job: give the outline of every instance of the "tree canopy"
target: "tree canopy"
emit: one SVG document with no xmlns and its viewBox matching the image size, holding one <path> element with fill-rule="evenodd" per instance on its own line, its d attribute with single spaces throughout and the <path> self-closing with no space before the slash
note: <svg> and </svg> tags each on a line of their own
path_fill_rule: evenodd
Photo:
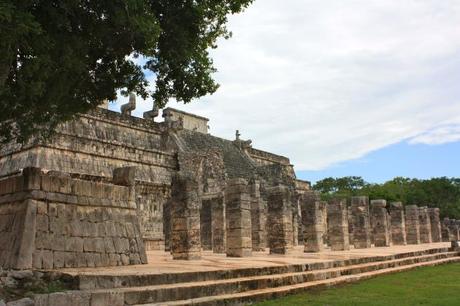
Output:
<svg viewBox="0 0 460 306">
<path fill-rule="evenodd" d="M 144 98 L 151 96 L 158 107 L 163 107 L 171 97 L 186 104 L 193 99 L 216 92 L 218 85 L 211 76 L 215 69 L 209 53 L 210 48 L 215 48 L 218 37 L 228 38 L 230 34 L 225 25 L 229 14 L 239 13 L 254 0 L 32 0 L 0 0 L 0 139 L 4 142 L 14 138 L 23 141 L 38 131 L 49 131 L 61 122 L 97 106 L 105 99 L 115 100 L 117 91 L 134 92 Z M 150 87 L 142 69 L 150 70 L 155 76 L 155 85 Z M 134 59 L 140 56 L 146 57 L 146 62 L 142 67 Z"/>
<path fill-rule="evenodd" d="M 349 177 L 335 178 L 329 177 L 317 182 L 312 188 L 320 192 L 323 198 L 327 200 L 334 197 L 347 198 L 360 195 L 367 196 L 372 199 L 385 199 L 389 202 L 398 201 L 404 204 L 413 204 L 421 206 L 437 207 L 440 208 L 441 216 L 460 219 L 460 179 L 443 177 L 424 180 L 397 177 L 382 184 L 373 184 L 366 182 L 360 177 Z"/>
</svg>

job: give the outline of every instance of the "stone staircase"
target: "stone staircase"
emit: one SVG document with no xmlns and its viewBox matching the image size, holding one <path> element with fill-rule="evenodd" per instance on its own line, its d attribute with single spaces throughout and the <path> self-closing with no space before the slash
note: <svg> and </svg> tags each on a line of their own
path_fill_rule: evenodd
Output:
<svg viewBox="0 0 460 306">
<path fill-rule="evenodd" d="M 278 266 L 211 271 L 162 274 L 138 274 L 114 276 L 104 275 L 78 275 L 80 290 L 90 291 L 92 295 L 115 295 L 124 300 L 125 305 L 244 305 L 252 302 L 279 297 L 289 294 L 298 293 L 308 289 L 333 286 L 339 284 L 357 281 L 380 275 L 404 271 L 423 266 L 431 266 L 454 262 L 460 262 L 460 252 L 454 252 L 445 247 L 421 251 L 404 253 L 388 256 L 377 256 L 345 260 L 327 261 L 308 264 L 297 264 Z"/>
</svg>

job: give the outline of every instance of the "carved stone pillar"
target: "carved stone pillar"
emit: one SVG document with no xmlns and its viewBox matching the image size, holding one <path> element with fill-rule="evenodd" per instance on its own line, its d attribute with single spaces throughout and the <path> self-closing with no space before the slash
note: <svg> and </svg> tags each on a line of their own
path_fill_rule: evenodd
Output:
<svg viewBox="0 0 460 306">
<path fill-rule="evenodd" d="M 428 209 L 425 205 L 425 207 L 420 207 L 419 210 L 419 214 L 420 234 L 420 239 L 421 243 L 430 243 L 432 242 L 431 231 L 431 225 L 430 218 L 428 213 Z"/>
<path fill-rule="evenodd" d="M 251 214 L 252 236 L 252 251 L 265 251 L 265 219 L 266 219 L 265 215 L 266 213 L 263 200 L 260 193 L 260 182 L 256 180 L 250 184 L 251 202 Z"/>
<path fill-rule="evenodd" d="M 219 197 L 212 200 L 212 247 L 214 253 L 226 253 L 226 213 L 224 196 Z"/>
<path fill-rule="evenodd" d="M 227 182 L 226 190 L 225 194 L 226 206 L 227 232 L 227 256 L 232 257 L 244 257 L 252 255 L 252 241 L 251 237 L 252 233 L 251 218 L 251 200 L 248 188 L 248 184 L 246 180 L 242 179 L 233 179 Z"/>
<path fill-rule="evenodd" d="M 419 216 L 419 210 L 417 206 L 415 205 L 406 205 L 405 207 L 406 227 L 406 234 L 407 244 L 420 244 L 420 239 Z"/>
<path fill-rule="evenodd" d="M 287 254 L 292 247 L 292 216 L 291 193 L 289 189 L 285 186 L 278 186 L 268 189 L 268 218 L 267 222 L 268 234 L 268 245 L 270 249 L 270 254 Z"/>
<path fill-rule="evenodd" d="M 401 202 L 391 202 L 391 208 L 390 212 L 391 216 L 391 231 L 392 241 L 394 245 L 407 245 L 406 234 L 405 219 L 404 208 Z"/>
<path fill-rule="evenodd" d="M 346 200 L 334 199 L 330 201 L 327 207 L 328 223 L 329 243 L 332 251 L 349 250 L 350 248 L 349 236 L 348 225 L 348 211 L 346 203 Z"/>
<path fill-rule="evenodd" d="M 198 183 L 192 175 L 178 173 L 173 176 L 172 183 L 171 216 L 171 252 L 174 259 L 179 259 L 188 260 L 201 258 L 200 220 L 200 210 L 201 202 L 199 194 L 199 188 Z"/>
<path fill-rule="evenodd" d="M 372 222 L 374 238 L 374 245 L 377 247 L 381 247 L 390 246 L 389 228 L 387 212 L 386 207 L 386 200 L 378 200 L 371 200 L 371 211 L 373 222 Z"/>
<path fill-rule="evenodd" d="M 445 242 L 450 242 L 450 237 L 451 237 L 449 225 L 449 220 L 448 218 L 444 218 L 441 224 L 442 237 L 442 241 Z"/>
<path fill-rule="evenodd" d="M 324 208 L 327 204 L 325 202 L 319 201 L 318 195 L 310 193 L 302 194 L 300 201 L 301 201 L 302 219 L 304 231 L 304 252 L 319 252 L 324 250 L 324 232 L 325 230 L 323 213 L 325 212 Z"/>
<path fill-rule="evenodd" d="M 371 248 L 371 233 L 369 213 L 369 198 L 365 196 L 358 196 L 356 197 L 352 197 L 352 203 L 353 225 L 353 243 L 355 248 Z"/>
<path fill-rule="evenodd" d="M 431 230 L 432 242 L 442 242 L 442 234 L 441 230 L 440 213 L 439 208 L 428 208 L 429 218 L 430 216 Z"/>
</svg>

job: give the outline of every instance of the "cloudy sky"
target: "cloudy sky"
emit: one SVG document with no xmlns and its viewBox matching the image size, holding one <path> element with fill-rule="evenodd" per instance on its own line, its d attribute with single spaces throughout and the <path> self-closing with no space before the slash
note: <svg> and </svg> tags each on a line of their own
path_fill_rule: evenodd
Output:
<svg viewBox="0 0 460 306">
<path fill-rule="evenodd" d="M 460 176 L 460 1 L 456 0 L 347 0 L 257 0 L 244 13 L 230 17 L 229 27 L 233 34 L 231 40 L 221 41 L 213 56 L 219 72 L 214 76 L 222 86 L 217 93 L 185 106 L 174 103 L 168 105 L 210 118 L 211 134 L 232 139 L 238 128 L 244 139 L 252 139 L 255 147 L 290 157 L 300 178 L 314 181 L 326 176 L 359 175 L 370 181 L 380 182 L 398 175 L 423 178 L 434 176 Z M 139 102 L 137 115 L 151 107 L 151 101 Z M 116 109 L 123 99 L 110 107 Z"/>
</svg>

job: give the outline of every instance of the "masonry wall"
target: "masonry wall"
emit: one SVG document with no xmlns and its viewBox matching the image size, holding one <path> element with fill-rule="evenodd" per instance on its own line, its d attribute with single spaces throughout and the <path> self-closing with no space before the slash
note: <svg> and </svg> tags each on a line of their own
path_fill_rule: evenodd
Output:
<svg viewBox="0 0 460 306">
<path fill-rule="evenodd" d="M 51 172 L 46 174 L 35 168 L 26 168 L 23 173 L 0 181 L 0 215 L 2 220 L 13 220 L 1 223 L 0 238 L 3 242 L 0 246 L 0 264 L 3 268 L 24 269 L 57 269 L 67 267 L 90 267 L 124 265 L 146 263 L 147 261 L 134 199 L 134 191 L 132 187 L 115 185 L 111 182 L 71 176 L 61 173 Z"/>
</svg>

